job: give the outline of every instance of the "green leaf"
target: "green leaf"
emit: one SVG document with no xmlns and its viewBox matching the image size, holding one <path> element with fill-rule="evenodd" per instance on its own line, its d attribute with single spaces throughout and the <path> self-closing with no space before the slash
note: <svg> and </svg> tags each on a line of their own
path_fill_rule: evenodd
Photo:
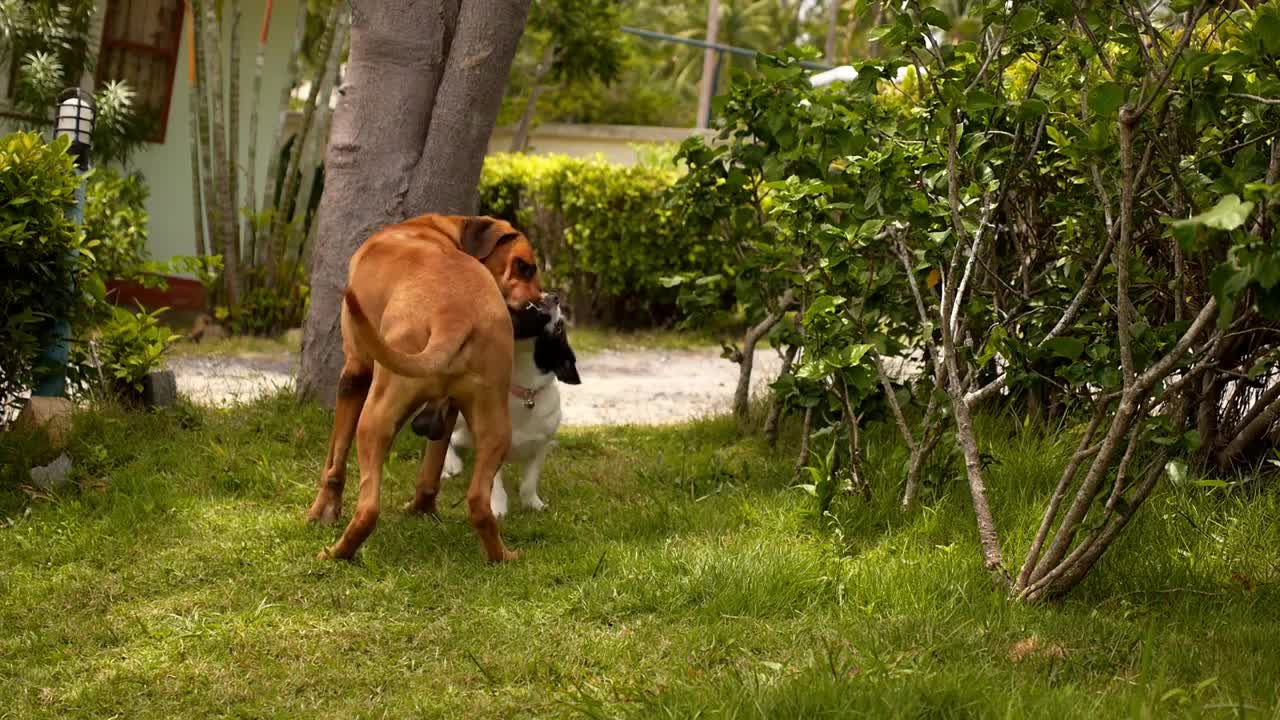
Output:
<svg viewBox="0 0 1280 720">
<path fill-rule="evenodd" d="M 1261 39 L 1264 51 L 1270 54 L 1280 54 L 1280 16 L 1270 13 L 1265 13 L 1258 16 L 1253 28 L 1253 33 Z"/>
<path fill-rule="evenodd" d="M 1189 218 L 1172 223 L 1175 228 L 1187 226 L 1202 226 L 1228 231 L 1236 229 L 1246 222 L 1255 205 L 1253 202 L 1243 201 L 1236 194 L 1232 193 L 1225 196 L 1212 208 Z"/>
<path fill-rule="evenodd" d="M 1280 252 L 1273 252 L 1272 254 L 1258 258 L 1254 267 L 1253 278 L 1262 289 L 1269 290 L 1280 284 Z"/>
<path fill-rule="evenodd" d="M 1046 125 L 1046 133 L 1056 146 L 1066 148 L 1070 143 L 1069 138 L 1059 129 L 1051 125 Z"/>
<path fill-rule="evenodd" d="M 1056 356 L 1074 361 L 1080 358 L 1084 353 L 1086 347 L 1083 341 L 1075 338 L 1067 337 L 1059 337 L 1052 339 L 1045 343 L 1044 348 Z"/>
<path fill-rule="evenodd" d="M 1105 82 L 1092 89 L 1088 96 L 1088 104 L 1091 111 L 1101 116 L 1109 116 L 1116 113 L 1125 100 L 1125 89 L 1115 82 Z"/>
<path fill-rule="evenodd" d="M 1030 98 L 1022 103 L 1019 107 L 1018 111 L 1021 118 L 1025 120 L 1030 119 L 1037 119 L 1049 113 L 1049 106 L 1045 101 L 1035 98 Z"/>
<path fill-rule="evenodd" d="M 1034 7 L 1028 4 L 1023 4 L 1019 11 L 1015 14 L 1010 23 L 1011 28 L 1016 32 L 1025 32 L 1035 26 L 1036 23 L 1039 18 L 1039 11 Z"/>
<path fill-rule="evenodd" d="M 832 312 L 838 306 L 844 304 L 846 298 L 838 296 L 833 296 L 825 295 L 819 297 L 812 302 L 807 309 L 805 315 L 805 322 L 808 323 L 814 318 L 819 315 Z"/>
<path fill-rule="evenodd" d="M 966 96 L 966 110 L 971 113 L 975 113 L 1001 106 L 1001 101 L 993 95 L 981 89 L 975 89 Z"/>
<path fill-rule="evenodd" d="M 1185 462 L 1179 459 L 1169 460 L 1166 466 L 1165 470 L 1171 481 L 1175 486 L 1180 486 L 1185 484 L 1187 479 L 1187 466 Z"/>
<path fill-rule="evenodd" d="M 937 7 L 927 7 L 922 11 L 921 16 L 922 21 L 928 24 L 944 30 L 950 30 L 952 26 L 951 18 L 944 12 Z"/>
<path fill-rule="evenodd" d="M 1202 444 L 1201 436 L 1199 431 L 1193 429 L 1183 434 L 1183 448 L 1190 452 L 1195 452 L 1199 450 Z"/>
</svg>

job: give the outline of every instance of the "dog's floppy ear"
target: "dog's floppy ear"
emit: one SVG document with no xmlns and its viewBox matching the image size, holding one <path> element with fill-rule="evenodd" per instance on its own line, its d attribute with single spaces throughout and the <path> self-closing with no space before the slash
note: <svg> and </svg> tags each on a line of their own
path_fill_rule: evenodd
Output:
<svg viewBox="0 0 1280 720">
<path fill-rule="evenodd" d="M 575 385 L 582 384 L 576 366 L 576 357 L 568 342 L 566 333 L 561 329 L 553 333 L 544 332 L 536 338 L 534 352 L 535 364 L 544 372 L 553 372 L 559 381 L 566 384 Z"/>
<path fill-rule="evenodd" d="M 508 223 L 486 216 L 466 217 L 462 223 L 459 241 L 464 252 L 482 261 L 492 254 L 496 248 L 505 241 L 516 238 L 518 234 Z"/>
<path fill-rule="evenodd" d="M 576 366 L 576 360 L 571 351 L 567 358 L 555 371 L 557 379 L 561 382 L 572 385 L 579 385 L 581 382 Z"/>
</svg>

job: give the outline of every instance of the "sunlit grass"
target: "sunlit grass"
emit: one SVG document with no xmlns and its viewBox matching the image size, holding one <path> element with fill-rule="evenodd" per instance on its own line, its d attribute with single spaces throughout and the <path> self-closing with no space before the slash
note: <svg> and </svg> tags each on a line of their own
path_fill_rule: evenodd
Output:
<svg viewBox="0 0 1280 720">
<path fill-rule="evenodd" d="M 180 408 L 150 415 L 104 410 L 82 417 L 73 449 L 82 490 L 33 499 L 5 472 L 0 503 L 0 717 L 656 717 L 992 717 L 1275 716 L 1280 648 L 1280 501 L 1272 491 L 1230 495 L 1198 488 L 1161 488 L 1090 579 L 1061 605 L 1031 608 L 1011 604 L 991 586 L 978 556 L 964 482 L 944 473 L 924 490 L 920 509 L 903 516 L 894 496 L 904 470 L 889 429 L 867 432 L 878 497 L 871 503 L 841 495 L 827 518 L 816 518 L 810 497 L 791 486 L 792 447 L 773 452 L 720 418 L 673 428 L 586 429 L 565 431 L 544 472 L 545 514 L 514 511 L 503 532 L 524 557 L 510 567 L 486 567 L 462 511 L 460 482 L 446 485 L 441 522 L 406 516 L 395 509 L 409 494 L 421 446 L 409 433 L 399 439 L 389 464 L 382 522 L 353 565 L 314 560 L 338 530 L 306 526 L 302 519 L 324 452 L 330 416 L 282 397 L 231 410 Z M 993 424 L 992 496 L 1011 564 L 1037 521 L 1037 509 L 1069 449 L 1070 439 Z"/>
</svg>

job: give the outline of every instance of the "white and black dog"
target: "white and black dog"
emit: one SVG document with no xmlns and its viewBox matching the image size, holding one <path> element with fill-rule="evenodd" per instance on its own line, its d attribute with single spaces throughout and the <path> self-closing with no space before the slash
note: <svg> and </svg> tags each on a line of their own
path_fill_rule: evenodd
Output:
<svg viewBox="0 0 1280 720">
<path fill-rule="evenodd" d="M 519 491 L 525 507 L 539 511 L 545 509 L 545 504 L 538 494 L 538 483 L 542 468 L 561 420 L 560 395 L 556 381 L 574 385 L 580 384 L 575 355 L 568 342 L 564 319 L 557 307 L 550 320 L 533 339 L 516 340 L 509 402 L 512 427 L 511 444 L 503 465 L 517 462 L 524 466 Z M 443 477 L 452 477 L 462 472 L 464 463 L 456 450 L 473 448 L 473 438 L 463 418 L 459 417 L 457 421 L 443 469 Z M 494 478 L 491 496 L 491 509 L 496 516 L 504 516 L 508 511 L 508 500 L 500 469 Z"/>
</svg>

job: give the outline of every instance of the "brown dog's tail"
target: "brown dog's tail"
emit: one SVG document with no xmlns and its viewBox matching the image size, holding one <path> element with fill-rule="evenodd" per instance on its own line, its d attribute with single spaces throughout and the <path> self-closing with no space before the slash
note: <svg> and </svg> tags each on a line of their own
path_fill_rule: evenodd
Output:
<svg viewBox="0 0 1280 720">
<path fill-rule="evenodd" d="M 409 377 L 432 377 L 447 372 L 453 358 L 461 345 L 462 338 L 457 336 L 445 336 L 439 333 L 431 335 L 425 348 L 417 354 L 406 353 L 389 347 L 368 318 L 351 288 L 347 288 L 344 297 L 353 331 L 359 344 L 367 349 L 376 361 L 399 375 Z"/>
</svg>

